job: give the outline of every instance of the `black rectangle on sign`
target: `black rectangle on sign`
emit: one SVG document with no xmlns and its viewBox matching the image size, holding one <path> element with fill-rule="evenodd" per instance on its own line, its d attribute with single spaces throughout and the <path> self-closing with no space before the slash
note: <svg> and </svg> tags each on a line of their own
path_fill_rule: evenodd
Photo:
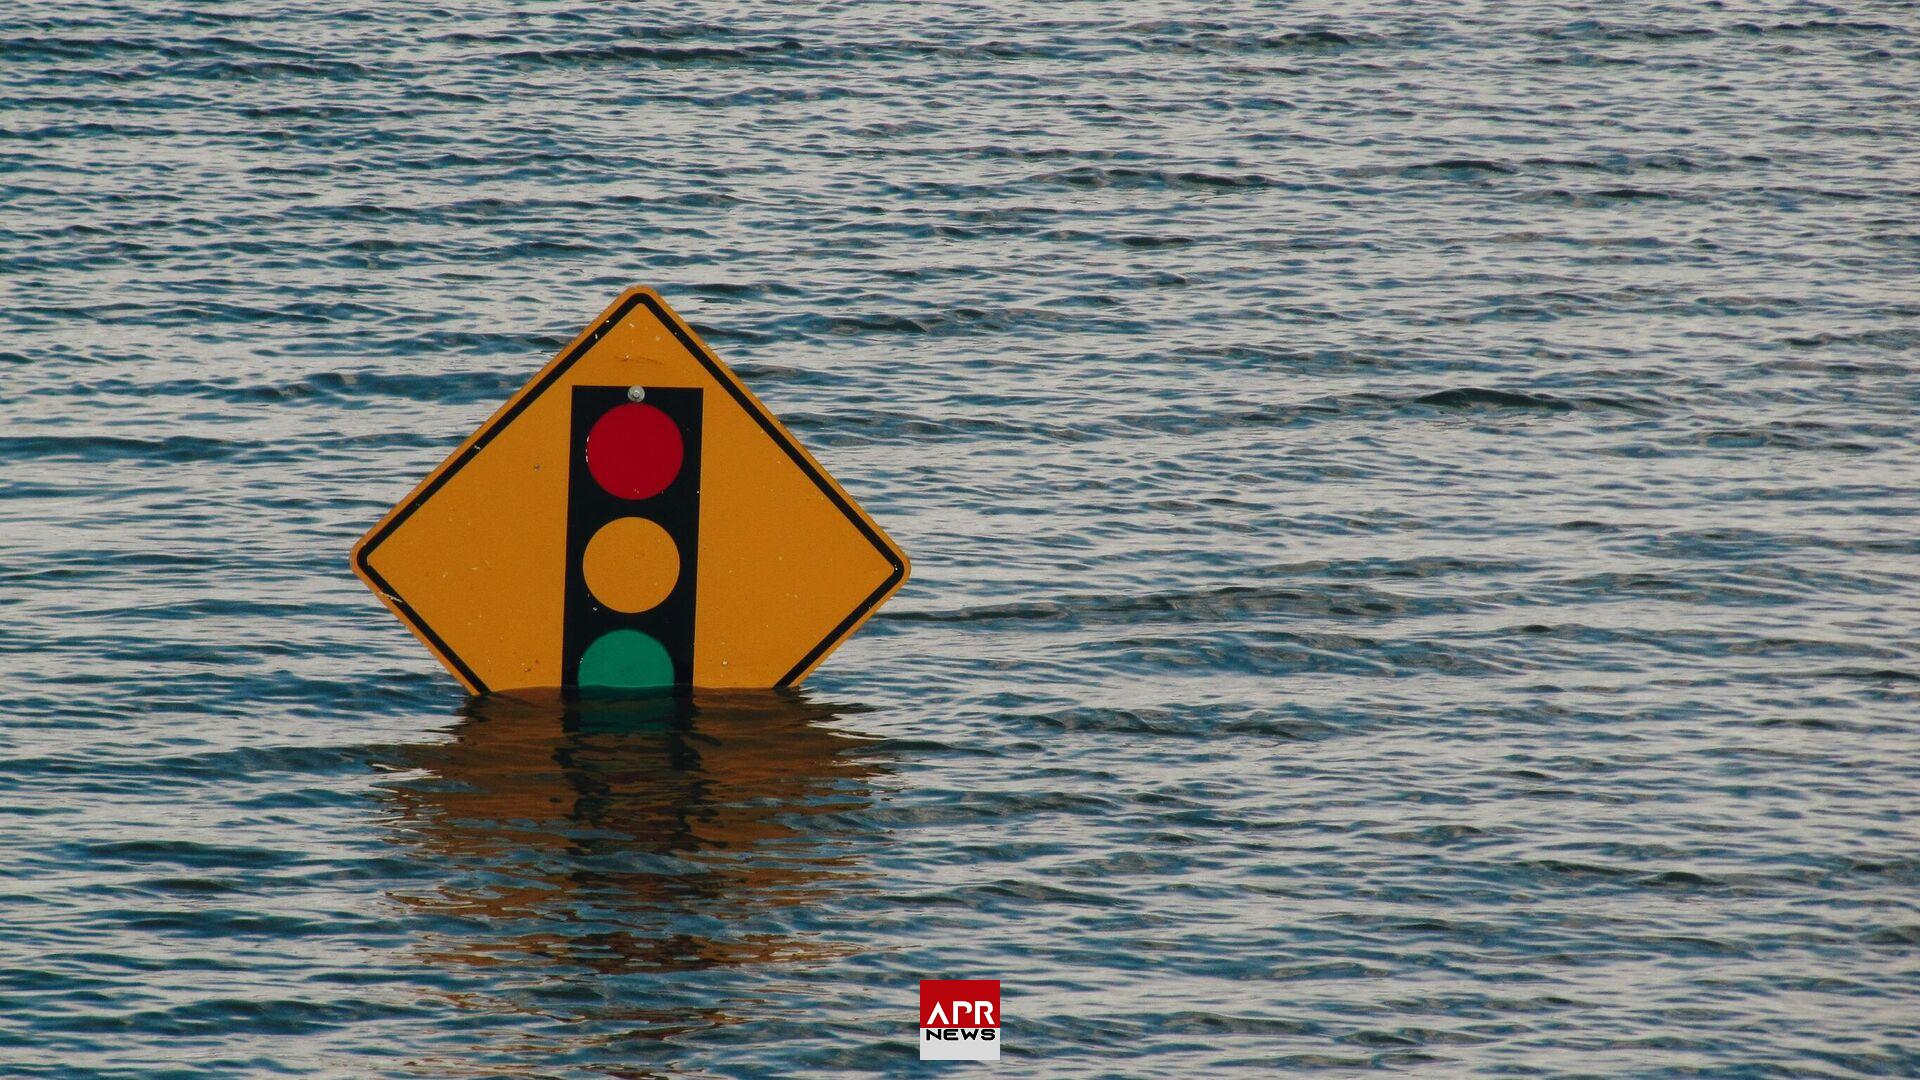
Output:
<svg viewBox="0 0 1920 1080">
<path fill-rule="evenodd" d="M 641 405 L 664 413 L 681 435 L 682 458 L 679 470 L 659 492 L 634 499 L 607 489 L 588 464 L 588 442 L 597 424 L 620 408 L 633 405 L 629 387 L 579 386 L 572 388 L 562 659 L 564 686 L 581 686 L 581 660 L 599 643 L 622 630 L 636 632 L 659 643 L 671 663 L 672 685 L 690 685 L 693 677 L 701 463 L 702 389 L 681 387 L 644 387 Z M 583 564 L 594 537 L 614 522 L 635 516 L 661 526 L 678 550 L 679 572 L 669 592 L 654 606 L 633 613 L 614 609 L 593 593 Z M 608 665 L 596 662 L 594 686 L 637 689 L 661 686 L 650 665 L 638 665 L 633 681 L 618 682 L 619 665 L 613 667 L 615 681 L 608 682 Z M 637 641 L 629 633 L 602 644 L 596 657 L 630 654 L 626 647 Z"/>
</svg>

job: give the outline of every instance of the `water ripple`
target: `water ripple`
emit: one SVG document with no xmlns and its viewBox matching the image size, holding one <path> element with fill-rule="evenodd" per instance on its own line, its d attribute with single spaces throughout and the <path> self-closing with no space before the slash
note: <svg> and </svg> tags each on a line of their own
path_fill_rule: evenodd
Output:
<svg viewBox="0 0 1920 1080">
<path fill-rule="evenodd" d="M 1911 4 L 1661 6 L 1634 13 L 1536 4 L 1141 8 L 910 6 L 143 7 L 83 1 L 0 12 L 0 372 L 0 700 L 0 855 L 0 1072 L 27 1077 L 909 1074 L 915 981 L 950 974 L 1004 980 L 1008 1066 L 1050 1076 L 1227 1075 L 1376 1067 L 1448 1075 L 1917 1076 L 1912 795 L 1920 781 L 1915 301 L 1916 33 Z M 799 693 L 584 705 L 537 697 L 468 701 L 346 572 L 347 546 L 621 288 L 655 283 L 915 557 L 910 586 Z"/>
</svg>

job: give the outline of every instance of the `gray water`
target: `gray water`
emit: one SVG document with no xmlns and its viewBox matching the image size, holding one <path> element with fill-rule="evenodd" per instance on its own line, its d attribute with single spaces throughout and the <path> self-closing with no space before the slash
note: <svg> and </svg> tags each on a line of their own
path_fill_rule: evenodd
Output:
<svg viewBox="0 0 1920 1080">
<path fill-rule="evenodd" d="M 918 979 L 1002 979 L 1009 1075 L 1179 1076 L 1384 1068 L 1423 1075 L 1906 1076 L 1920 1075 L 1920 538 L 1920 373 L 1920 11 L 1912 3 L 756 5 L 16 3 L 0 23 L 0 1073 L 18 1077 L 915 1075 Z M 624 287 L 655 284 L 915 558 L 908 587 L 796 694 L 711 697 L 655 710 L 471 700 L 348 573 L 350 543 Z"/>
</svg>

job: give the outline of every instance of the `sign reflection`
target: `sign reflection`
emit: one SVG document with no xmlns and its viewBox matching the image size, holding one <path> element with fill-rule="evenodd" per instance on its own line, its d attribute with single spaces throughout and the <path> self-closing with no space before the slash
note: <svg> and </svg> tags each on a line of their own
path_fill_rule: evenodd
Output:
<svg viewBox="0 0 1920 1080">
<path fill-rule="evenodd" d="M 862 874 L 854 853 L 879 767 L 872 742 L 827 726 L 846 710 L 789 693 L 761 692 L 619 702 L 504 695 L 474 700 L 448 743 L 416 748 L 407 761 L 419 771 L 386 787 L 394 840 L 420 862 L 411 887 L 391 895 L 418 915 L 425 930 L 418 949 L 430 960 L 462 975 L 447 987 L 455 996 L 550 1013 L 591 993 L 596 1019 L 621 1009 L 618 976 L 796 962 L 848 955 L 854 947 L 834 938 L 821 904 Z M 630 1020 L 668 1029 L 728 1022 L 712 1006 L 675 1010 L 657 989 L 634 985 Z"/>
</svg>

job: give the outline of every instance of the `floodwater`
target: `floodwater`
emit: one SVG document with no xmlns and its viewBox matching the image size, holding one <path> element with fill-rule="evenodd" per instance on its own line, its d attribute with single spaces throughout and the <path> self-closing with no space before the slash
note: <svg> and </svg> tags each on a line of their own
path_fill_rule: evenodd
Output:
<svg viewBox="0 0 1920 1080">
<path fill-rule="evenodd" d="M 915 1075 L 918 979 L 1000 978 L 1011 1076 L 1187 1076 L 1386 1068 L 1425 1075 L 1910 1076 L 1920 1073 L 1920 439 L 1920 10 L 1910 3 L 1545 4 L 368 4 L 12 3 L 0 21 L 0 1074 L 25 1077 Z M 348 572 L 350 543 L 625 286 L 656 284 L 914 557 L 908 587 L 799 692 L 569 710 L 554 700 L 471 700 Z"/>
</svg>

